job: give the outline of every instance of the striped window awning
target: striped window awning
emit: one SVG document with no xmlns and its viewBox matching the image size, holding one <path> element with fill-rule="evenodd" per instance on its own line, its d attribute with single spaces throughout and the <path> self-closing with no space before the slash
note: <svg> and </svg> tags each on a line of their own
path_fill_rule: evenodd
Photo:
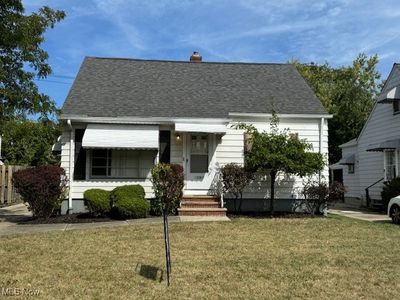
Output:
<svg viewBox="0 0 400 300">
<path fill-rule="evenodd" d="M 107 149 L 158 149 L 159 145 L 159 130 L 158 126 L 151 125 L 127 125 L 105 124 L 88 124 L 83 137 L 82 143 L 82 147 L 92 149 L 96 148 Z"/>
</svg>

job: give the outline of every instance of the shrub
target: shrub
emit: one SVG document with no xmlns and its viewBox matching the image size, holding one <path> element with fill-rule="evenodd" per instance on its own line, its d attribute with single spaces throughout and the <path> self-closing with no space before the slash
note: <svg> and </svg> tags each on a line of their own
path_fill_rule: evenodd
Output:
<svg viewBox="0 0 400 300">
<path fill-rule="evenodd" d="M 308 181 L 304 186 L 302 192 L 304 198 L 298 200 L 294 207 L 294 211 L 298 208 L 305 209 L 306 212 L 313 215 L 318 212 L 322 205 L 326 203 L 333 202 L 340 200 L 342 196 L 345 191 L 344 185 L 338 182 L 333 182 L 330 186 L 325 182 Z"/>
<path fill-rule="evenodd" d="M 120 217 L 127 218 L 144 218 L 147 216 L 149 209 L 149 204 L 145 197 L 145 191 L 141 185 L 126 185 L 115 188 L 112 192 L 110 196 L 113 209 L 117 212 Z"/>
<path fill-rule="evenodd" d="M 177 164 L 169 164 L 161 163 L 154 166 L 151 171 L 153 187 L 155 195 L 155 199 L 152 203 L 152 213 L 156 215 L 161 215 L 165 211 L 169 214 L 175 214 L 183 195 L 184 180 L 183 167 Z"/>
<path fill-rule="evenodd" d="M 242 201 L 242 196 L 244 188 L 248 185 L 249 182 L 252 178 L 252 173 L 245 170 L 245 168 L 237 164 L 231 163 L 222 167 L 220 171 L 222 176 L 223 189 L 224 193 L 231 193 L 235 198 L 234 202 L 234 206 L 235 212 L 241 211 Z M 236 203 L 237 199 L 240 199 L 239 203 L 239 207 L 237 211 Z"/>
<path fill-rule="evenodd" d="M 391 198 L 395 197 L 400 195 L 400 178 L 398 177 L 399 178 L 395 178 L 388 182 L 385 182 L 381 193 L 382 201 L 385 210 L 386 208 L 387 210 L 387 206 Z"/>
<path fill-rule="evenodd" d="M 110 192 L 102 189 L 90 189 L 84 192 L 84 196 L 88 209 L 92 214 L 100 216 L 104 215 L 110 212 L 111 208 L 110 201 Z"/>
<path fill-rule="evenodd" d="M 62 201 L 65 197 L 67 180 L 66 181 L 65 172 L 63 168 L 56 166 L 39 166 L 37 167 L 31 168 L 15 172 L 13 179 L 14 184 L 19 194 L 20 194 L 24 201 L 28 202 L 30 209 L 35 217 L 49 218 L 55 210 L 60 209 Z"/>
</svg>

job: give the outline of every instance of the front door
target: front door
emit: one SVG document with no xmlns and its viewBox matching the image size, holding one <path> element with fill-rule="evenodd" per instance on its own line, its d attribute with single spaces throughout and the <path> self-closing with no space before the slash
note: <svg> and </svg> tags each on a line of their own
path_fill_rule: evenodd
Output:
<svg viewBox="0 0 400 300">
<path fill-rule="evenodd" d="M 211 186 L 215 176 L 215 169 L 213 166 L 214 161 L 213 157 L 214 151 L 214 144 L 213 135 L 196 133 L 188 133 L 186 137 L 186 162 L 185 166 L 186 172 L 186 190 L 188 194 L 207 194 L 212 187 Z"/>
</svg>

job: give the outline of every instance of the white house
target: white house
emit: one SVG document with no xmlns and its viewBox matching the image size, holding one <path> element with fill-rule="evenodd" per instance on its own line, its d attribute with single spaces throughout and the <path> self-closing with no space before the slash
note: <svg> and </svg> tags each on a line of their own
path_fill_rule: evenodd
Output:
<svg viewBox="0 0 400 300">
<path fill-rule="evenodd" d="M 280 118 L 280 125 L 312 143 L 314 151 L 327 155 L 328 147 L 327 120 L 329 116 L 310 88 L 292 64 L 227 63 L 201 62 L 201 57 L 195 52 L 189 62 L 87 57 L 84 61 L 65 101 L 60 118 L 65 127 L 61 139 L 61 166 L 66 170 L 70 183 L 68 199 L 64 201 L 62 211 L 78 212 L 84 209 L 82 198 L 84 191 L 91 188 L 103 188 L 109 190 L 123 184 L 140 184 L 145 188 L 147 198 L 153 198 L 150 170 L 155 163 L 162 162 L 182 164 L 185 174 L 184 195 L 219 197 L 218 182 L 218 170 L 220 166 L 231 162 L 240 164 L 244 163 L 244 132 L 231 127 L 238 122 L 253 123 L 256 127 L 268 130 L 272 107 L 276 107 Z M 245 195 L 244 209 L 268 210 L 268 179 L 261 179 L 249 188 Z M 277 209 L 285 209 L 290 201 L 298 197 L 302 178 L 287 178 L 282 175 L 277 191 Z M 329 175 L 326 169 L 322 175 Z"/>
<path fill-rule="evenodd" d="M 347 189 L 345 196 L 348 199 L 357 199 L 360 205 L 380 205 L 383 183 L 399 176 L 400 161 L 399 163 L 400 137 L 400 65 L 395 63 L 379 96 L 378 96 L 371 113 L 358 138 L 340 146 L 342 149 L 342 160 L 338 163 L 343 165 L 343 182 Z"/>
</svg>

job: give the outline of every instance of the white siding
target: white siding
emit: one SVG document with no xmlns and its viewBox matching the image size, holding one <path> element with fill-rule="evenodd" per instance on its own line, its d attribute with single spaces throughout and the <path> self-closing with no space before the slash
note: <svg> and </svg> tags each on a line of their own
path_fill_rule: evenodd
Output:
<svg viewBox="0 0 400 300">
<path fill-rule="evenodd" d="M 357 145 L 352 146 L 348 147 L 343 147 L 342 150 L 342 157 L 344 158 L 348 156 L 349 155 L 355 154 L 355 158 L 354 173 L 352 174 L 348 172 L 348 166 L 346 165 L 343 166 L 343 182 L 345 186 L 346 190 L 345 197 L 351 197 L 358 198 L 360 197 L 359 174 L 359 166 L 357 150 Z"/>
<path fill-rule="evenodd" d="M 238 122 L 244 122 L 253 124 L 260 130 L 270 130 L 269 120 L 253 119 L 234 119 L 228 126 L 227 134 L 216 134 L 216 167 L 220 167 L 228 163 L 235 162 L 233 163 L 244 164 L 244 141 L 243 130 L 237 130 L 231 127 Z M 284 119 L 282 118 L 279 125 L 280 129 L 288 129 L 292 133 L 298 133 L 300 139 L 305 139 L 313 145 L 313 151 L 316 152 L 320 151 L 320 144 L 322 145 L 321 151 L 327 159 L 328 147 L 328 137 L 327 122 L 326 118 L 322 128 L 323 138 L 320 143 L 320 129 L 321 119 L 292 119 Z M 141 184 L 144 188 L 148 198 L 153 197 L 152 185 L 149 179 L 129 181 L 121 179 L 90 179 L 79 181 L 74 181 L 71 190 L 73 199 L 82 199 L 84 191 L 91 188 L 103 188 L 107 190 L 111 190 L 118 186 L 128 184 Z M 298 198 L 303 183 L 303 179 L 294 176 L 288 177 L 282 174 L 277 180 L 276 193 L 276 198 Z M 160 130 L 171 129 L 171 163 L 183 164 L 183 137 L 182 132 L 179 141 L 176 137 L 176 133 L 170 127 L 162 126 Z M 269 197 L 269 185 L 268 178 L 259 178 L 248 190 L 243 196 L 247 198 L 265 198 Z M 65 169 L 68 175 L 69 159 L 69 143 L 70 133 L 67 127 L 65 128 L 62 137 L 61 166 Z M 327 181 L 328 175 L 328 168 L 326 167 L 322 174 Z"/>
<path fill-rule="evenodd" d="M 400 138 L 400 115 L 398 114 L 394 115 L 392 105 L 390 104 L 375 104 L 370 116 L 358 140 L 359 170 L 359 179 L 360 185 L 359 196 L 365 198 L 365 188 L 384 177 L 384 169 L 383 152 L 367 152 L 366 150 L 369 145 L 379 143 L 387 140 Z M 387 82 L 383 92 L 389 90 L 395 86 L 400 85 L 400 67 L 396 66 L 393 70 Z M 370 189 L 370 197 L 373 199 L 381 199 L 380 193 L 382 189 L 383 183 L 382 181 Z"/>
<path fill-rule="evenodd" d="M 94 188 L 99 188 L 107 190 L 112 190 L 116 187 L 123 185 L 127 185 L 138 184 L 142 185 L 144 189 L 146 194 L 146 198 L 153 198 L 152 182 L 148 179 L 138 180 L 132 181 L 130 180 L 104 179 L 98 179 L 92 180 L 73 181 L 72 199 L 83 199 L 83 194 L 86 190 Z"/>
<path fill-rule="evenodd" d="M 217 146 L 217 161 L 220 166 L 232 162 L 240 164 L 244 164 L 244 139 L 243 130 L 237 130 L 230 128 L 239 122 L 243 122 L 248 124 L 252 124 L 259 130 L 270 131 L 270 120 L 250 119 L 236 119 L 228 125 L 229 130 L 222 138 L 220 142 Z M 298 133 L 300 139 L 305 139 L 312 144 L 314 153 L 320 151 L 320 129 L 321 119 L 293 119 L 295 118 L 285 119 L 280 119 L 279 127 L 281 130 L 288 129 L 290 133 Z M 303 183 L 303 179 L 298 177 L 292 176 L 288 177 L 281 173 L 276 184 L 276 198 L 297 198 L 301 196 L 300 194 Z M 270 197 L 270 185 L 268 177 L 264 178 L 258 178 L 247 190 L 243 196 L 246 198 L 266 198 Z M 327 160 L 328 148 L 328 135 L 327 120 L 325 120 L 322 130 L 323 135 L 321 151 Z M 321 174 L 328 181 L 328 167 L 326 167 Z"/>
</svg>

